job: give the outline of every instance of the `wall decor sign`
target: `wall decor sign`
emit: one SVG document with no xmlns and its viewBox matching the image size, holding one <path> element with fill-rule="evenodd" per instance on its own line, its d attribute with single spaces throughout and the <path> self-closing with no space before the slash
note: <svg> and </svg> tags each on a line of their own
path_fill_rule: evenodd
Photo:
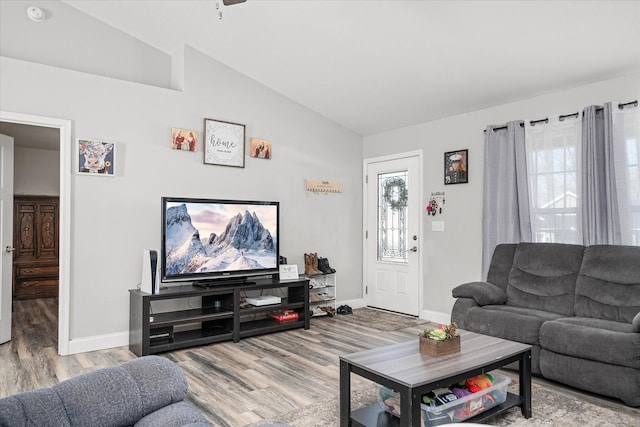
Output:
<svg viewBox="0 0 640 427">
<path fill-rule="evenodd" d="M 76 173 L 79 174 L 97 176 L 114 176 L 115 172 L 115 143 L 104 141 L 88 139 L 78 139 L 76 144 L 77 160 L 77 164 Z"/>
<path fill-rule="evenodd" d="M 468 183 L 468 149 L 453 151 L 444 153 L 444 184 L 453 184 Z"/>
<path fill-rule="evenodd" d="M 272 151 L 272 143 L 266 140 L 254 138 L 252 138 L 250 144 L 250 157 L 266 159 L 271 159 Z"/>
<path fill-rule="evenodd" d="M 186 129 L 176 128 L 172 128 L 171 148 L 179 150 L 187 151 L 191 151 L 193 152 L 197 150 L 197 131 L 190 130 Z"/>
<path fill-rule="evenodd" d="M 320 180 L 312 180 L 306 179 L 306 192 L 323 193 L 342 193 L 343 189 L 342 183 L 336 181 Z"/>
<path fill-rule="evenodd" d="M 204 154 L 204 163 L 207 164 L 228 166 L 244 168 L 245 132 L 245 125 L 234 123 L 210 119 L 205 119 Z"/>
</svg>

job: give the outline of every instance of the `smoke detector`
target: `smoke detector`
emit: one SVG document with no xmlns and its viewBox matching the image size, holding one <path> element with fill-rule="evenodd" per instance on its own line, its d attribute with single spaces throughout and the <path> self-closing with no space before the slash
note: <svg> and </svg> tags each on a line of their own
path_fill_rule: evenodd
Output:
<svg viewBox="0 0 640 427">
<path fill-rule="evenodd" d="M 35 6 L 32 6 L 27 8 L 27 16 L 32 20 L 36 22 L 41 22 L 45 20 L 46 19 L 46 15 L 43 9 L 40 8 Z"/>
</svg>

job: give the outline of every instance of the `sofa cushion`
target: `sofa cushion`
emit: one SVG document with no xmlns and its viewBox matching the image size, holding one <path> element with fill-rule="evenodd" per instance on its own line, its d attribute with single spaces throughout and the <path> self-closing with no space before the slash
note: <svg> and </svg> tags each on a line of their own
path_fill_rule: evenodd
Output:
<svg viewBox="0 0 640 427">
<path fill-rule="evenodd" d="M 470 282 L 458 286 L 451 291 L 454 298 L 470 298 L 474 300 L 476 304 L 480 306 L 489 305 L 504 304 L 506 301 L 506 296 L 502 289 L 490 283 L 484 282 Z"/>
<path fill-rule="evenodd" d="M 517 247 L 517 244 L 500 244 L 495 247 L 492 257 L 487 275 L 487 282 L 491 283 L 498 287 L 506 293 L 508 283 L 508 278 L 513 262 L 515 251 Z"/>
<path fill-rule="evenodd" d="M 568 385 L 603 395 L 615 397 L 632 406 L 640 406 L 640 370 L 584 359 L 579 359 L 542 349 L 540 356 L 540 367 L 542 375 L 546 378 L 562 382 Z M 599 424 L 597 421 L 594 425 L 605 425 L 610 424 L 601 419 Z"/>
<path fill-rule="evenodd" d="M 157 356 L 145 356 L 122 364 L 118 367 L 128 372 L 131 378 L 135 381 L 137 390 L 139 390 L 143 408 L 143 416 L 163 407 L 182 400 L 186 397 L 188 389 L 187 379 L 177 364 L 163 357 Z M 141 364 L 137 361 L 145 361 Z M 162 390 L 161 394 L 157 390 Z"/>
<path fill-rule="evenodd" d="M 471 308 L 467 313 L 465 320 L 465 328 L 473 332 L 528 344 L 535 345 L 539 343 L 539 331 L 542 325 L 545 321 L 563 317 L 557 314 L 531 309 L 501 305 L 487 305 L 489 306 Z"/>
<path fill-rule="evenodd" d="M 571 317 L 545 322 L 540 329 L 540 343 L 541 347 L 559 354 L 616 365 L 625 366 L 636 369 L 640 369 L 640 334 L 632 332 L 632 324 L 600 319 L 577 317 Z"/>
<path fill-rule="evenodd" d="M 51 388 L 59 395 L 71 425 L 76 426 L 90 425 L 96 427 L 104 426 L 131 425 L 144 416 L 142 400 L 136 383 L 126 371 L 118 366 L 94 371 L 75 377 L 57 384 Z"/>
<path fill-rule="evenodd" d="M 584 247 L 579 245 L 536 243 L 520 243 L 516 248 L 513 265 L 509 274 L 509 282 L 507 288 L 507 305 L 523 307 L 561 314 L 567 316 L 573 315 L 574 305 L 574 296 L 576 280 L 582 261 Z"/>
<path fill-rule="evenodd" d="M 192 427 L 201 426 L 211 426 L 204 417 L 189 403 L 185 401 L 181 401 L 166 406 L 146 416 L 137 422 L 133 427 L 182 426 L 188 426 Z"/>
<path fill-rule="evenodd" d="M 575 302 L 575 312 L 576 316 L 606 319 L 621 322 L 631 323 L 636 315 L 640 312 L 640 247 L 631 246 L 596 245 L 585 248 L 582 266 L 577 278 Z"/>
<path fill-rule="evenodd" d="M 27 427 L 51 425 L 52 420 L 55 420 L 55 425 L 61 427 L 67 427 L 71 426 L 61 401 L 57 393 L 49 388 L 42 388 L 29 391 L 0 399 L 0 426 L 23 427 Z"/>
</svg>

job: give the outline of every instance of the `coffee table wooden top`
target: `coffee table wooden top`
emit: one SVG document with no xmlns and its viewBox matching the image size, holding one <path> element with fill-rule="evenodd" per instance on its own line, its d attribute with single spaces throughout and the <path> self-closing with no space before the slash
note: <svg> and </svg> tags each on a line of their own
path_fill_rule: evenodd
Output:
<svg viewBox="0 0 640 427">
<path fill-rule="evenodd" d="M 414 388 L 424 384 L 446 379 L 469 370 L 482 367 L 502 359 L 520 354 L 531 349 L 530 345 L 515 342 L 462 330 L 458 330 L 461 336 L 461 351 L 457 353 L 436 358 L 422 354 L 419 350 L 419 341 L 418 336 L 413 340 L 408 342 L 386 346 L 341 356 L 340 359 L 368 371 L 393 380 L 407 387 Z"/>
</svg>

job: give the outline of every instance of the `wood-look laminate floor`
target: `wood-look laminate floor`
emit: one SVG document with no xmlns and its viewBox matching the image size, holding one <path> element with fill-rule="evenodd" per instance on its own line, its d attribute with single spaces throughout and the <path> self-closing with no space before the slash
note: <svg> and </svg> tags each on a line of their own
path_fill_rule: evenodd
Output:
<svg viewBox="0 0 640 427">
<path fill-rule="evenodd" d="M 189 400 L 200 408 L 208 419 L 216 426 L 242 426 L 287 413 L 339 394 L 339 355 L 413 339 L 425 326 L 414 326 L 397 331 L 386 332 L 343 321 L 338 318 L 312 318 L 310 330 L 294 330 L 244 339 L 238 343 L 227 342 L 161 354 L 176 362 L 186 374 L 189 385 Z M 47 387 L 76 375 L 103 367 L 113 366 L 136 357 L 124 347 L 66 356 L 57 356 L 57 299 L 14 301 L 12 341 L 0 345 L 0 397 L 40 387 Z M 640 408 L 630 408 L 617 401 L 582 392 L 535 377 L 534 381 L 584 400 L 640 416 Z M 352 388 L 365 387 L 369 382 L 354 375 L 352 379 Z"/>
</svg>

